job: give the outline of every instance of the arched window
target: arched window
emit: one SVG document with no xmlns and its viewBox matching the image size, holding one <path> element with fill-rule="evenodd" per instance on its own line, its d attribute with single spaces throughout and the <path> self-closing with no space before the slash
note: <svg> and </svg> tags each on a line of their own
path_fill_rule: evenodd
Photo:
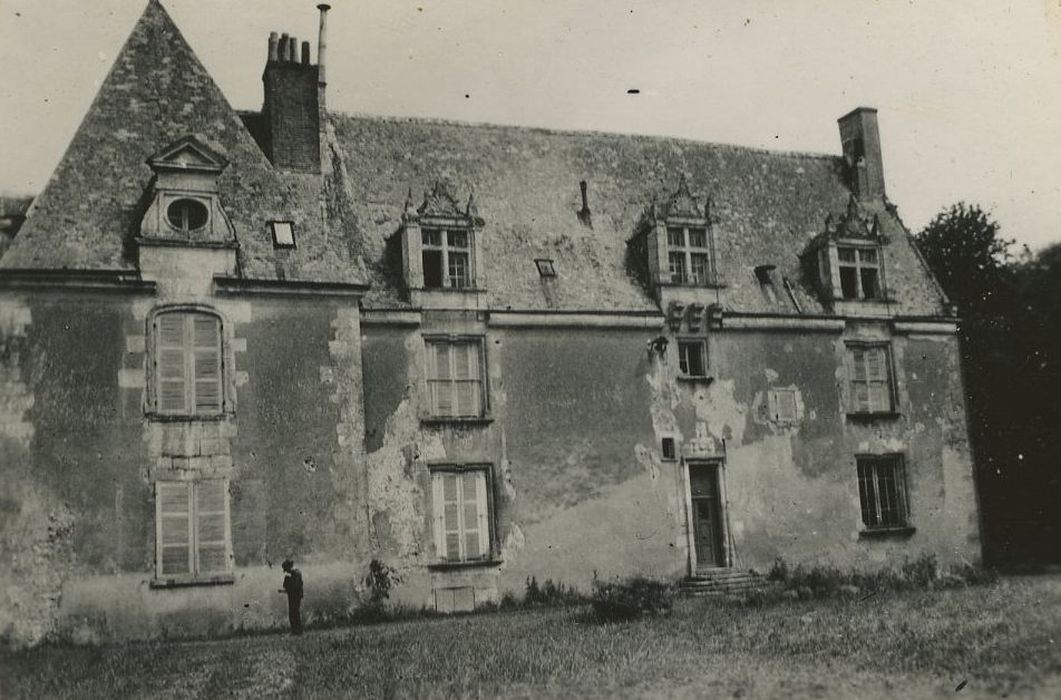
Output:
<svg viewBox="0 0 1061 700">
<path fill-rule="evenodd" d="M 212 313 L 186 310 L 173 310 L 155 314 L 153 321 L 153 358 L 155 411 L 160 414 L 183 415 L 220 414 L 224 406 L 223 375 L 222 327 L 220 318 Z"/>
</svg>

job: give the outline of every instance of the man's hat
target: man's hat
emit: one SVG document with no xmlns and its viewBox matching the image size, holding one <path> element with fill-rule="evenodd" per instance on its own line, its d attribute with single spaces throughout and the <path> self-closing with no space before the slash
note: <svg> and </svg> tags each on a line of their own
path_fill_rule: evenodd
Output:
<svg viewBox="0 0 1061 700">
<path fill-rule="evenodd" d="M 293 568 L 294 562 L 289 559 L 283 561 L 281 565 L 283 570 L 287 571 Z"/>
</svg>

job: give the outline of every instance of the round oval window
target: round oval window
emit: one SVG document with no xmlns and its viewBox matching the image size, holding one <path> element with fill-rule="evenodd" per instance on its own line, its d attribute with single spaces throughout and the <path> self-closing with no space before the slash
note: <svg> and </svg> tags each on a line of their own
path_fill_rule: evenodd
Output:
<svg viewBox="0 0 1061 700">
<path fill-rule="evenodd" d="M 200 229 L 206 225 L 208 218 L 208 211 L 204 203 L 191 199 L 178 199 L 170 204 L 167 210 L 167 217 L 170 225 L 179 230 L 188 232 Z"/>
</svg>

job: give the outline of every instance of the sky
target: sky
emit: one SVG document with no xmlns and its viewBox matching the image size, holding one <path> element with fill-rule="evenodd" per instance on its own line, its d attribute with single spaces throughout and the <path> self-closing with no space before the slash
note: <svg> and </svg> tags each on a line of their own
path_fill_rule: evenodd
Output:
<svg viewBox="0 0 1061 700">
<path fill-rule="evenodd" d="M 327 62 L 329 109 L 348 112 L 672 136 L 782 150 L 840 154 L 836 119 L 860 104 L 878 108 L 887 191 L 908 228 L 915 232 L 957 200 L 978 204 L 1002 225 L 1002 234 L 1036 250 L 1061 240 L 1061 0 L 818 1 L 556 0 L 331 0 Z M 35 194 L 45 185 L 147 0 L 0 0 L 0 192 Z M 163 0 L 163 4 L 235 108 L 259 109 L 268 32 L 287 32 L 317 44 L 318 0 Z"/>
</svg>

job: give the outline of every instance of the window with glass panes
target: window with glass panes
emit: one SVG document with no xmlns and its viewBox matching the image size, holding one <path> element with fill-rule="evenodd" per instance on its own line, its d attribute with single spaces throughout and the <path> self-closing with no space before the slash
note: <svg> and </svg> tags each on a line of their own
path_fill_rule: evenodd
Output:
<svg viewBox="0 0 1061 700">
<path fill-rule="evenodd" d="M 679 370 L 682 375 L 693 377 L 701 377 L 706 375 L 707 364 L 706 359 L 706 347 L 703 340 L 678 340 Z"/>
<path fill-rule="evenodd" d="M 490 559 L 490 523 L 487 468 L 441 468 L 432 472 L 436 549 L 439 559 L 446 562 L 460 562 Z"/>
<path fill-rule="evenodd" d="M 467 288 L 472 286 L 471 253 L 471 233 L 466 230 L 451 230 L 428 228 L 421 229 L 424 288 Z"/>
<path fill-rule="evenodd" d="M 857 457 L 857 468 L 862 519 L 866 529 L 880 529 L 906 527 L 908 522 L 908 512 L 904 463 L 901 455 L 884 455 Z"/>
<path fill-rule="evenodd" d="M 156 508 L 156 579 L 184 579 L 209 578 L 229 573 L 231 543 L 227 479 L 211 479 L 198 481 L 158 481 L 155 486 Z"/>
<path fill-rule="evenodd" d="M 882 297 L 881 292 L 878 249 L 874 248 L 838 246 L 837 252 L 842 298 L 847 299 L 878 299 Z"/>
<path fill-rule="evenodd" d="M 706 284 L 709 280 L 710 253 L 706 228 L 698 227 L 690 227 L 668 226 L 667 231 L 669 270 L 672 282 L 683 284 Z"/>
<path fill-rule="evenodd" d="M 191 415 L 220 413 L 223 409 L 223 367 L 221 321 L 217 316 L 206 312 L 172 311 L 156 314 L 153 320 L 153 364 L 155 387 L 155 411 L 162 414 Z"/>
<path fill-rule="evenodd" d="M 893 408 L 893 395 L 891 377 L 891 367 L 888 348 L 882 345 L 855 345 L 848 348 L 851 375 L 849 379 L 850 391 L 850 413 L 884 413 L 891 412 Z"/>
<path fill-rule="evenodd" d="M 427 354 L 427 379 L 431 415 L 435 417 L 479 417 L 485 413 L 485 400 L 483 386 L 482 338 L 431 338 L 426 340 Z"/>
</svg>

